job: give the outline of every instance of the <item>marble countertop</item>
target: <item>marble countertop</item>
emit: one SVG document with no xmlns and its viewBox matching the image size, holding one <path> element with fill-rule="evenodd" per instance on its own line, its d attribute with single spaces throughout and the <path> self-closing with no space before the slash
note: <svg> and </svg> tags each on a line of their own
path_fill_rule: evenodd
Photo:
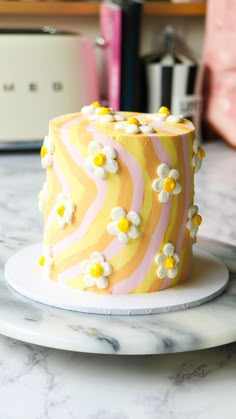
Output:
<svg viewBox="0 0 236 419">
<path fill-rule="evenodd" d="M 236 357 L 236 343 L 205 350 L 184 353 L 141 356 L 122 356 L 85 354 L 46 348 L 17 341 L 0 335 L 0 419 L 7 419 L 183 419 L 227 419 L 235 419 Z M 0 267 L 14 251 L 34 242 L 40 241 L 42 234 L 42 221 L 37 209 L 37 195 L 44 181 L 44 172 L 40 166 L 40 161 L 36 153 L 8 154 L 1 153 L 0 160 Z M 223 143 L 206 144 L 207 160 L 202 169 L 196 176 L 196 197 L 195 202 L 199 205 L 203 219 L 200 235 L 236 245 L 236 178 L 235 174 L 236 152 Z"/>
</svg>

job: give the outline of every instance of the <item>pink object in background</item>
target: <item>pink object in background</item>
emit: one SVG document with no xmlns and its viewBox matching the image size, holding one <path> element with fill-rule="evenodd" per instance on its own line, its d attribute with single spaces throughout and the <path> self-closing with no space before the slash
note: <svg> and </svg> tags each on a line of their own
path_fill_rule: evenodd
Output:
<svg viewBox="0 0 236 419">
<path fill-rule="evenodd" d="M 205 100 L 205 105 L 204 118 L 209 125 L 227 142 L 232 146 L 236 147 L 235 123 L 236 119 L 236 24 L 235 20 L 236 12 L 236 0 L 208 0 L 207 6 L 206 30 L 205 34 L 203 58 L 204 70 L 204 89 L 203 93 Z"/>
<path fill-rule="evenodd" d="M 205 3 L 205 0 L 171 0 L 171 2 L 176 3 Z"/>
<path fill-rule="evenodd" d="M 120 88 L 121 66 L 121 49 L 122 27 L 122 11 L 120 6 L 109 2 L 103 2 L 100 6 L 100 32 L 105 41 L 105 46 L 103 52 L 105 55 L 104 65 L 108 68 L 104 69 L 107 74 L 108 78 L 107 95 L 108 105 L 114 109 L 118 111 L 120 108 Z"/>
</svg>

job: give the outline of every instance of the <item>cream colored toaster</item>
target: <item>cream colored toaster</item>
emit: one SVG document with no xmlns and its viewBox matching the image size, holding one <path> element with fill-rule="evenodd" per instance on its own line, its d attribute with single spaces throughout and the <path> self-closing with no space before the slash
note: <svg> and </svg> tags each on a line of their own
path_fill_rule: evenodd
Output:
<svg viewBox="0 0 236 419">
<path fill-rule="evenodd" d="M 31 147 L 37 145 L 41 142 L 48 130 L 48 121 L 54 117 L 64 114 L 79 111 L 81 107 L 99 99 L 98 75 L 95 54 L 92 43 L 85 37 L 78 34 L 57 31 L 51 28 L 45 28 L 41 30 L 23 30 L 19 29 L 9 30 L 0 29 L 0 148 L 10 148 Z"/>
</svg>

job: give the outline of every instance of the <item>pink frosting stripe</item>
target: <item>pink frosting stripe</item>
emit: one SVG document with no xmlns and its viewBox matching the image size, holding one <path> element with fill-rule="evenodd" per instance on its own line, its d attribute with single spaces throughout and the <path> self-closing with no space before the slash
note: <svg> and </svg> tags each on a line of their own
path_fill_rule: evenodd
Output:
<svg viewBox="0 0 236 419">
<path fill-rule="evenodd" d="M 185 176 L 186 184 L 185 182 L 186 194 L 185 207 L 182 226 L 180 232 L 176 250 L 178 254 L 181 250 L 185 233 L 188 218 L 188 214 L 190 203 L 190 179 L 191 177 L 189 160 L 188 155 L 188 146 L 187 135 L 182 135 L 182 140 L 184 156 L 185 168 Z"/>
<path fill-rule="evenodd" d="M 102 180 L 98 178 L 91 172 L 86 168 L 85 161 L 83 157 L 80 154 L 76 147 L 75 147 L 70 143 L 69 134 L 69 130 L 70 126 L 76 123 L 81 117 L 72 120 L 65 124 L 61 129 L 61 137 L 62 141 L 67 148 L 68 152 L 75 163 L 82 167 L 88 177 L 92 178 L 96 183 L 98 192 L 96 198 L 93 203 L 87 211 L 82 223 L 77 230 L 73 232 L 70 236 L 66 237 L 54 246 L 54 255 L 56 256 L 67 248 L 73 245 L 84 236 L 87 231 L 100 210 L 105 198 L 107 190 L 107 184 Z"/>
<path fill-rule="evenodd" d="M 65 177 L 63 175 L 61 171 L 59 166 L 54 157 L 53 162 L 53 168 L 57 176 L 62 189 L 63 194 L 68 197 L 70 189 Z M 54 218 L 54 207 L 53 207 L 47 219 L 44 229 L 44 237 L 46 237 L 47 233 Z"/>
<path fill-rule="evenodd" d="M 163 239 L 163 237 L 169 222 L 172 196 L 167 203 L 163 205 L 161 213 L 160 219 L 157 225 L 151 240 L 150 245 L 141 263 L 137 269 L 132 275 L 121 282 L 117 283 L 112 289 L 112 294 L 126 294 L 136 288 L 143 280 L 147 274 L 153 262 L 153 258 L 155 254 Z M 161 143 L 160 139 L 156 136 L 151 136 L 152 143 L 156 153 L 160 161 L 170 165 L 169 158 L 164 148 Z"/>
</svg>

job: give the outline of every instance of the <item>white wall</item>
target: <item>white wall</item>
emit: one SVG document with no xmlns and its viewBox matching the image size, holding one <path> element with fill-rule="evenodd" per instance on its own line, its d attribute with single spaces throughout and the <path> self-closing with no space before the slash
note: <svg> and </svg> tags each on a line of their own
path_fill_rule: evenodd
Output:
<svg viewBox="0 0 236 419">
<path fill-rule="evenodd" d="M 204 17 L 171 17 L 167 18 L 154 16 L 144 16 L 142 24 L 141 54 L 145 54 L 152 51 L 158 36 L 158 34 L 167 24 L 173 26 L 179 34 L 183 36 L 188 45 L 191 49 L 196 57 L 200 59 L 203 40 L 204 28 Z M 33 27 L 52 26 L 61 29 L 78 31 L 85 34 L 91 39 L 95 41 L 96 37 L 99 33 L 99 23 L 98 16 L 90 17 L 84 17 L 80 16 L 76 17 L 63 17 L 41 16 L 37 17 L 33 16 L 0 16 L 0 27 Z"/>
</svg>

